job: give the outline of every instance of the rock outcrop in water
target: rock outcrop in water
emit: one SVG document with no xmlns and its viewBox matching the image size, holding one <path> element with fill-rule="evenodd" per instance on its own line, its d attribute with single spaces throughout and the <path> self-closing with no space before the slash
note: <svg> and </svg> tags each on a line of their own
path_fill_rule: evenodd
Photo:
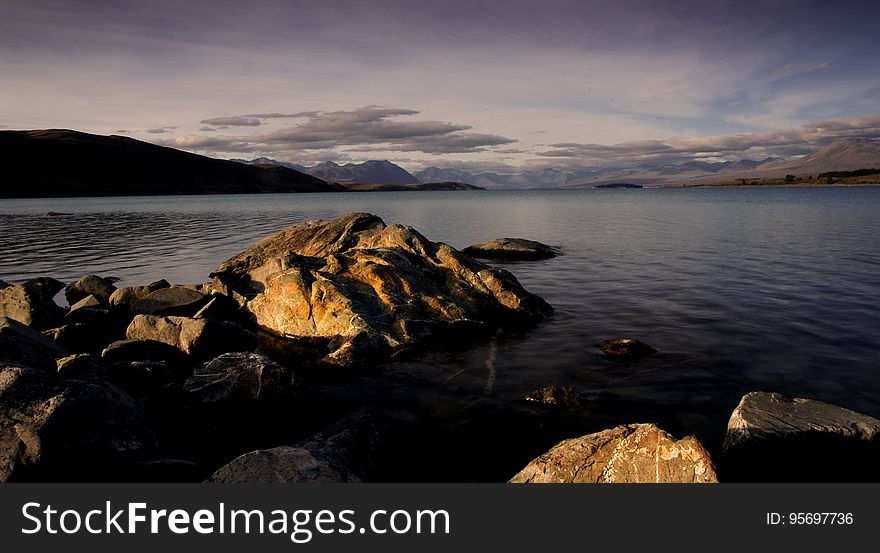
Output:
<svg viewBox="0 0 880 553">
<path fill-rule="evenodd" d="M 844 481 L 876 481 L 880 459 L 880 420 L 844 408 L 819 401 L 799 398 L 789 398 L 777 393 L 751 392 L 743 397 L 730 418 L 724 443 L 724 473 L 729 480 L 770 482 L 785 481 L 839 482 Z"/>
<path fill-rule="evenodd" d="M 495 260 L 536 260 L 552 258 L 559 255 L 559 250 L 551 246 L 536 241 L 519 238 L 501 238 L 463 248 L 462 252 L 475 258 Z"/>
<path fill-rule="evenodd" d="M 216 288 L 241 299 L 255 324 L 276 334 L 293 338 L 318 338 L 327 339 L 326 363 L 347 366 L 382 359 L 412 347 L 430 345 L 442 336 L 461 331 L 471 334 L 511 324 L 535 322 L 553 311 L 543 299 L 527 292 L 509 272 L 485 265 L 443 243 L 431 242 L 411 227 L 385 224 L 379 217 L 364 213 L 348 213 L 332 221 L 311 221 L 291 227 L 264 240 L 222 264 L 213 274 Z"/>
<path fill-rule="evenodd" d="M 718 481 L 713 463 L 706 450 L 696 438 L 690 437 L 677 440 L 653 424 L 630 424 L 561 442 L 534 460 L 509 481 L 513 483 L 713 483 Z"/>
</svg>

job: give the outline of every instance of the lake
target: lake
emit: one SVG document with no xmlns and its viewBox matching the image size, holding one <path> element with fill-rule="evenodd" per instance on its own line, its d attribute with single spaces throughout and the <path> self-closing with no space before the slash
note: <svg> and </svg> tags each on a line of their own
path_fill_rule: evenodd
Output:
<svg viewBox="0 0 880 553">
<path fill-rule="evenodd" d="M 416 414 L 434 431 L 413 441 L 432 458 L 412 478 L 420 480 L 497 480 L 510 475 L 534 454 L 561 439 L 627 422 L 656 422 L 677 436 L 696 434 L 713 453 L 719 450 L 727 418 L 744 392 L 762 390 L 824 400 L 880 418 L 880 187 L 791 187 L 549 191 L 422 192 L 4 200 L 0 206 L 0 278 L 13 283 L 44 274 L 68 282 L 88 273 L 119 277 L 121 285 L 144 284 L 162 278 L 181 284 L 203 283 L 217 264 L 277 229 L 309 219 L 333 217 L 350 210 L 373 212 L 389 222 L 412 225 L 430 239 L 460 247 L 498 237 L 523 237 L 558 246 L 564 254 L 552 260 L 504 263 L 527 289 L 545 298 L 557 311 L 551 319 L 522 333 L 501 335 L 455 351 L 434 351 L 419 359 L 391 364 L 374 373 L 352 376 L 348 386 L 316 383 L 330 399 Z M 574 386 L 586 408 L 579 415 L 537 413 L 515 399 L 546 385 Z M 635 336 L 661 352 L 631 366 L 604 360 L 595 344 L 607 338 Z M 511 452 L 507 466 L 478 460 L 489 450 Z M 514 446 L 521 435 L 530 437 L 529 446 Z"/>
</svg>

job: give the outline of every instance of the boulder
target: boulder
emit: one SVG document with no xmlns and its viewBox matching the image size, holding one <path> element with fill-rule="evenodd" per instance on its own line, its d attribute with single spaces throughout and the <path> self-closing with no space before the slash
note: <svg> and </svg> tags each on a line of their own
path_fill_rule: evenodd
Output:
<svg viewBox="0 0 880 553">
<path fill-rule="evenodd" d="M 93 275 L 87 275 L 73 283 L 68 285 L 65 290 L 65 296 L 68 302 L 71 306 L 89 296 L 95 297 L 101 305 L 105 305 L 109 304 L 109 297 L 117 290 L 114 284 L 115 279 L 109 278 L 104 278 Z"/>
<path fill-rule="evenodd" d="M 256 344 L 254 335 L 235 323 L 212 320 L 170 316 L 164 317 L 149 315 L 136 315 L 126 330 L 127 338 L 137 340 L 155 340 L 178 348 L 185 353 L 201 359 L 208 359 L 224 352 L 252 350 Z"/>
<path fill-rule="evenodd" d="M 535 260 L 552 258 L 559 255 L 559 250 L 540 242 L 518 238 L 501 238 L 463 248 L 462 253 L 477 258 L 495 260 Z"/>
<path fill-rule="evenodd" d="M 110 313 L 109 307 L 104 304 L 96 297 L 92 295 L 88 295 L 72 305 L 64 317 L 65 323 L 90 323 L 102 325 L 106 322 Z"/>
<path fill-rule="evenodd" d="M 115 290 L 109 298 L 110 305 L 114 307 L 125 307 L 130 309 L 137 301 L 160 289 L 171 287 L 169 283 L 163 279 L 144 286 L 126 287 L 122 287 Z"/>
<path fill-rule="evenodd" d="M 334 483 L 361 482 L 369 479 L 370 473 L 377 464 L 380 447 L 382 442 L 380 425 L 370 415 L 360 415 L 344 421 L 296 445 L 255 451 L 238 457 L 219 469 L 209 478 L 207 482 L 226 483 Z"/>
<path fill-rule="evenodd" d="M 845 408 L 815 400 L 787 397 L 777 393 L 751 392 L 743 397 L 729 419 L 726 436 L 723 447 L 722 469 L 726 480 L 773 482 L 817 482 L 874 481 L 878 478 L 880 462 L 880 420 Z"/>
<path fill-rule="evenodd" d="M 0 280 L 0 289 L 6 288 L 10 286 L 12 285 L 2 280 Z"/>
<path fill-rule="evenodd" d="M 57 373 L 62 377 L 83 380 L 106 380 L 109 375 L 108 368 L 99 356 L 89 354 L 76 354 L 57 359 Z"/>
<path fill-rule="evenodd" d="M 111 314 L 109 316 L 97 317 L 87 322 L 75 322 L 47 331 L 46 334 L 51 337 L 59 344 L 72 353 L 92 353 L 99 354 L 111 343 L 124 337 L 125 326 Z"/>
<path fill-rule="evenodd" d="M 19 285 L 9 286 L 0 290 L 0 316 L 5 316 L 40 330 L 57 326 L 64 314 L 64 310 L 55 303 L 53 297 L 64 288 L 64 284 L 54 279 L 46 277 L 39 277 Z"/>
<path fill-rule="evenodd" d="M 179 348 L 156 340 L 134 340 L 129 339 L 113 342 L 102 351 L 101 356 L 106 363 L 129 363 L 135 361 L 164 361 L 174 364 L 185 363 L 187 358 Z"/>
<path fill-rule="evenodd" d="M 609 359 L 620 362 L 633 362 L 641 359 L 652 353 L 657 352 L 654 348 L 638 340 L 630 338 L 620 338 L 602 341 L 599 345 L 605 356 Z"/>
<path fill-rule="evenodd" d="M 244 309 L 258 326 L 281 336 L 295 338 L 318 338 L 327 339 L 326 363 L 347 366 L 378 362 L 399 351 L 434 344 L 440 336 L 459 327 L 488 330 L 502 326 L 536 322 L 553 311 L 543 299 L 527 292 L 509 272 L 487 266 L 445 244 L 431 242 L 409 226 L 387 225 L 378 217 L 364 213 L 347 213 L 332 221 L 312 221 L 290 227 L 260 242 L 222 264 L 213 274 L 216 289 L 246 299 Z"/>
<path fill-rule="evenodd" d="M 54 357 L 64 356 L 68 354 L 67 350 L 59 344 L 28 326 L 8 317 L 0 317 L 0 336 L 5 337 L 13 337 L 33 343 L 40 348 L 46 351 Z"/>
<path fill-rule="evenodd" d="M 200 292 L 179 286 L 172 286 L 167 288 L 161 288 L 138 300 L 132 306 L 132 312 L 139 314 L 166 316 L 194 316 L 211 298 Z"/>
<path fill-rule="evenodd" d="M 87 481 L 106 477 L 106 470 L 155 446 L 154 439 L 141 408 L 118 388 L 62 378 L 49 372 L 14 366 L 0 367 L 0 482 L 19 481 Z"/>
<path fill-rule="evenodd" d="M 561 442 L 531 462 L 509 481 L 513 483 L 713 483 L 717 481 L 714 465 L 706 450 L 696 438 L 688 437 L 678 440 L 652 424 L 629 424 Z"/>
<path fill-rule="evenodd" d="M 223 354 L 195 369 L 193 374 L 184 385 L 184 389 L 196 399 L 202 402 L 272 400 L 291 398 L 296 392 L 298 383 L 292 370 L 277 364 L 261 354 L 241 352 Z"/>
<path fill-rule="evenodd" d="M 51 371 L 55 371 L 55 357 L 67 355 L 67 351 L 63 347 L 24 324 L 7 317 L 0 317 L 0 362 Z"/>
<path fill-rule="evenodd" d="M 199 319 L 209 319 L 223 321 L 228 321 L 236 318 L 238 314 L 239 304 L 234 300 L 224 295 L 216 294 L 211 297 L 210 301 L 195 314 L 192 318 Z"/>
<path fill-rule="evenodd" d="M 547 386 L 522 396 L 522 400 L 526 402 L 531 403 L 561 407 L 581 407 L 582 405 L 573 387 L 567 386 Z"/>
</svg>

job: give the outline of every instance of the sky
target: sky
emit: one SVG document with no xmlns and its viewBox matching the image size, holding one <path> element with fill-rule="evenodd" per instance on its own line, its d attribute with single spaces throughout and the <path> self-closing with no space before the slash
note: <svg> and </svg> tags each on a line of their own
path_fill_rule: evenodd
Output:
<svg viewBox="0 0 880 553">
<path fill-rule="evenodd" d="M 309 166 L 329 159 L 342 163 L 386 158 L 413 171 L 428 166 L 509 172 L 526 169 L 612 167 L 640 164 L 805 155 L 841 137 L 880 138 L 880 2 L 873 0 L 810 1 L 578 0 L 508 1 L 335 0 L 163 1 L 0 0 L 0 129 L 68 128 L 100 134 L 118 134 L 222 158 L 268 157 Z"/>
</svg>

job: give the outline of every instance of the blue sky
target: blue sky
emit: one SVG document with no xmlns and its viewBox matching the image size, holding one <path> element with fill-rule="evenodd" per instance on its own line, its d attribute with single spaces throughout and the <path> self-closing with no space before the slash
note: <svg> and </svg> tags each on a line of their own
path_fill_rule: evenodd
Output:
<svg viewBox="0 0 880 553">
<path fill-rule="evenodd" d="M 803 155 L 831 141 L 852 136 L 880 138 L 880 39 L 876 30 L 880 7 L 876 1 L 813 2 L 809 1 L 720 2 L 619 0 L 611 1 L 327 1 L 175 2 L 3 0 L 0 38 L 0 125 L 7 129 L 68 128 L 105 134 L 118 133 L 220 157 L 267 156 L 300 163 L 386 158 L 413 169 L 429 165 L 469 168 L 624 165 L 649 159 L 675 160 Z"/>
</svg>

